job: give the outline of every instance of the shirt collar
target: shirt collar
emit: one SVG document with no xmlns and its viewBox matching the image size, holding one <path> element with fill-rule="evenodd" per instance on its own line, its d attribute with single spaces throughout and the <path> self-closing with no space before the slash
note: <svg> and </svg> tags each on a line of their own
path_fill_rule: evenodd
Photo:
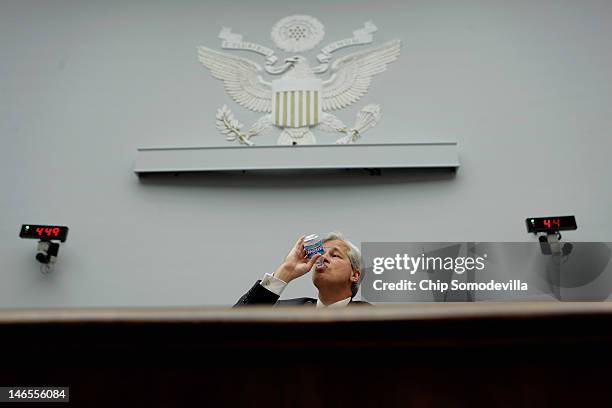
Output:
<svg viewBox="0 0 612 408">
<path fill-rule="evenodd" d="M 347 306 L 350 302 L 352 297 L 348 297 L 348 298 L 341 300 L 327 306 L 320 301 L 320 299 L 317 299 L 316 307 L 318 308 L 329 307 L 343 307 Z"/>
</svg>

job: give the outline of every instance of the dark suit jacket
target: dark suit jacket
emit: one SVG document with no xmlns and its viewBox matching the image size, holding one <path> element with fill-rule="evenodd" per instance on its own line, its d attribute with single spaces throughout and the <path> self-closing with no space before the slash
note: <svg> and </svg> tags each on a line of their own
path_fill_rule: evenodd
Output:
<svg viewBox="0 0 612 408">
<path fill-rule="evenodd" d="M 276 294 L 260 285 L 261 280 L 258 280 L 252 288 L 240 298 L 234 306 L 235 307 L 251 305 L 273 305 L 288 306 L 295 305 L 316 306 L 317 299 L 309 298 L 307 297 L 283 300 L 278 300 L 280 296 Z M 367 302 L 361 301 L 353 301 L 352 298 L 348 306 L 371 305 Z"/>
</svg>

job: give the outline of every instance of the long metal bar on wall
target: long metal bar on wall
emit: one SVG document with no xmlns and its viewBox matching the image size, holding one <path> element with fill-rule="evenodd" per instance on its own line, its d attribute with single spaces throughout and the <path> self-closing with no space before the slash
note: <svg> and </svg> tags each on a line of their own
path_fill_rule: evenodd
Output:
<svg viewBox="0 0 612 408">
<path fill-rule="evenodd" d="M 455 169 L 460 166 L 456 142 L 426 142 L 422 143 L 411 143 L 328 145 L 266 146 L 181 147 L 151 147 L 138 149 L 133 172 L 139 174 L 167 172 L 228 171 L 257 170 L 336 169 L 361 168 L 448 168 Z"/>
</svg>

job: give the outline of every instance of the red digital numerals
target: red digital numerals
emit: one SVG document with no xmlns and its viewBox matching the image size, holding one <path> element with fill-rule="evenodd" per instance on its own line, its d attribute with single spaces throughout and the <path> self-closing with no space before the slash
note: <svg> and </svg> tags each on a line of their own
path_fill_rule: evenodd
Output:
<svg viewBox="0 0 612 408">
<path fill-rule="evenodd" d="M 545 219 L 544 221 L 543 219 L 543 224 L 548 228 L 550 229 L 551 228 L 554 226 L 558 227 L 556 228 L 561 228 L 560 221 L 560 219 Z"/>
<path fill-rule="evenodd" d="M 52 228 L 38 227 L 37 229 L 36 227 L 36 232 L 39 237 L 50 237 L 54 236 L 56 237 L 58 236 L 60 232 L 60 228 L 56 227 Z"/>
</svg>

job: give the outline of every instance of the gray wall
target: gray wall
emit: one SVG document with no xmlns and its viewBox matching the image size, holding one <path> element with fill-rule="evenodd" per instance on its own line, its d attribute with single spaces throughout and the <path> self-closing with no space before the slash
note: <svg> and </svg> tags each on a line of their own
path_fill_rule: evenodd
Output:
<svg viewBox="0 0 612 408">
<path fill-rule="evenodd" d="M 261 275 L 274 269 L 299 234 L 340 230 L 355 241 L 533 241 L 524 229 L 523 218 L 534 215 L 576 214 L 580 229 L 565 236 L 572 240 L 612 241 L 611 129 L 612 125 L 612 1 L 310 1 L 219 2 L 205 1 L 41 1 L 3 0 L 0 4 L 0 188 L 0 307 L 157 306 L 230 304 Z M 358 173 L 318 176 L 302 175 L 186 176 L 139 179 L 131 172 L 137 146 L 227 144 L 214 127 L 215 110 L 227 103 L 244 124 L 258 118 L 230 101 L 220 84 L 196 61 L 196 45 L 219 48 L 218 32 L 224 24 L 245 35 L 247 39 L 270 46 L 269 29 L 279 18 L 296 13 L 312 14 L 326 25 L 325 43 L 346 37 L 370 18 L 377 24 L 376 44 L 399 37 L 404 42 L 400 59 L 374 81 L 370 93 L 353 107 L 338 113 L 348 123 L 366 103 L 382 103 L 383 121 L 363 138 L 369 142 L 458 140 L 462 167 L 454 178 L 442 173 L 394 173 L 372 178 Z M 66 223 L 71 229 L 54 274 L 43 276 L 33 258 L 35 242 L 17 238 L 21 223 Z M 286 296 L 315 295 L 308 277 L 289 287 Z M 275 144 L 276 130 L 256 143 Z M 321 142 L 333 142 L 333 136 L 317 133 Z"/>
</svg>

